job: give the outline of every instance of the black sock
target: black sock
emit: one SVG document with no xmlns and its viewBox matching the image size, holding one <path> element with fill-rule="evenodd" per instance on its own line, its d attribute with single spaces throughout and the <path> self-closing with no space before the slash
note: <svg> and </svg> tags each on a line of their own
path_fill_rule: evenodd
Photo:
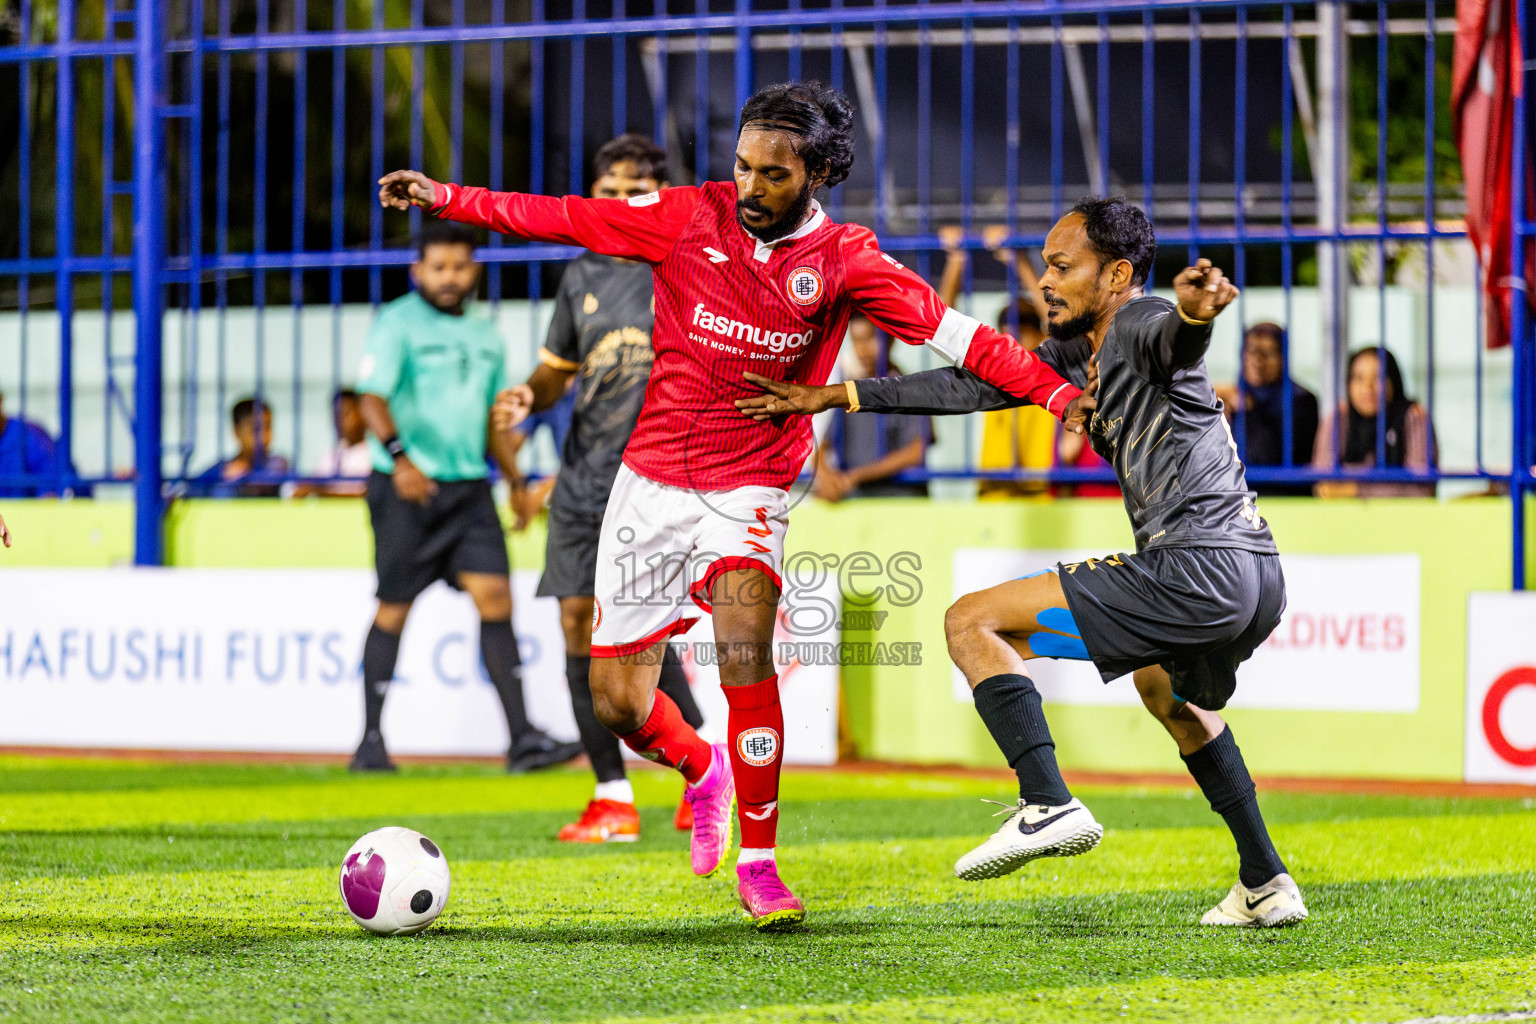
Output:
<svg viewBox="0 0 1536 1024">
<path fill-rule="evenodd" d="M 660 673 L 658 686 L 678 707 L 682 717 L 687 724 L 696 730 L 703 726 L 704 717 L 693 695 L 680 658 L 674 646 L 668 643 L 665 651 Z"/>
<path fill-rule="evenodd" d="M 1240 880 L 1247 888 L 1256 888 L 1287 869 L 1271 842 L 1256 800 L 1255 787 L 1229 727 L 1192 755 L 1180 755 L 1214 811 L 1223 817 L 1235 840 L 1240 859 Z"/>
<path fill-rule="evenodd" d="M 363 656 L 363 675 L 365 711 L 365 739 L 381 739 L 381 717 L 386 693 L 395 670 L 401 636 L 385 631 L 374 623 L 367 634 Z"/>
<path fill-rule="evenodd" d="M 480 631 L 481 655 L 488 674 L 499 695 L 507 721 L 511 740 L 515 744 L 520 736 L 529 730 L 523 695 L 520 657 L 510 621 L 482 621 Z"/>
<path fill-rule="evenodd" d="M 627 778 L 618 737 L 599 721 L 595 713 L 590 685 L 590 656 L 566 656 L 566 674 L 572 705 L 581 743 L 599 783 L 618 781 Z"/>
<path fill-rule="evenodd" d="M 1017 674 L 1003 674 L 988 678 L 975 687 L 973 696 L 977 710 L 1009 764 L 1018 776 L 1020 797 L 1028 803 L 1056 806 L 1068 803 L 1072 798 L 1058 767 L 1049 728 L 1042 710 L 1040 696 L 1028 676 Z"/>
</svg>

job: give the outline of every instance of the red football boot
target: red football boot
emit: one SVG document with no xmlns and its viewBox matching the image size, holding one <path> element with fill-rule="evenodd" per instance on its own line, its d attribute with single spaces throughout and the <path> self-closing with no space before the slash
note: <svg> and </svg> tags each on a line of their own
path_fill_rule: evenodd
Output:
<svg viewBox="0 0 1536 1024">
<path fill-rule="evenodd" d="M 590 801 L 578 821 L 563 827 L 558 834 L 558 839 L 563 842 L 582 843 L 635 842 L 639 839 L 640 822 L 637 810 L 634 804 L 604 799 Z"/>
</svg>

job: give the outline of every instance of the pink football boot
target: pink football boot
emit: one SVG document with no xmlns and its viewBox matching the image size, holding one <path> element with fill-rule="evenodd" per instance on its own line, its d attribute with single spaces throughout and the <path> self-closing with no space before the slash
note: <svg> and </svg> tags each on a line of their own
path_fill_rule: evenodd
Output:
<svg viewBox="0 0 1536 1024">
<path fill-rule="evenodd" d="M 773 931 L 791 929 L 805 920 L 805 909 L 800 900 L 791 893 L 779 876 L 776 862 L 770 859 L 738 864 L 738 898 L 745 912 L 759 931 Z"/>
<path fill-rule="evenodd" d="M 730 850 L 734 824 L 736 795 L 733 774 L 728 752 L 724 745 L 712 745 L 713 760 L 710 767 L 699 783 L 685 787 L 684 797 L 692 808 L 693 816 L 691 847 L 691 861 L 694 874 L 703 877 L 711 876 L 722 866 Z"/>
</svg>

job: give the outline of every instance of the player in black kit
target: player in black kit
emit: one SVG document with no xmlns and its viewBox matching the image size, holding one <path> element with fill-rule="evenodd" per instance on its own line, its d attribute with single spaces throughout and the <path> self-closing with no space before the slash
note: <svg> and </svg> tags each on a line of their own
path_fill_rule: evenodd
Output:
<svg viewBox="0 0 1536 1024">
<path fill-rule="evenodd" d="M 596 718 L 589 678 L 598 536 L 609 494 L 640 410 L 653 359 L 651 340 L 654 312 L 652 272 L 649 265 L 588 252 L 569 263 L 561 281 L 554 314 L 540 361 L 517 399 L 537 412 L 558 402 L 575 376 L 575 405 L 549 507 L 545 570 L 535 594 L 559 598 L 566 649 L 567 679 L 582 744 L 597 777 L 596 792 L 579 820 L 562 828 L 558 838 L 571 842 L 624 842 L 639 839 L 639 819 L 617 737 Z M 609 141 L 594 155 L 592 197 L 623 199 L 646 195 L 667 186 L 666 154 L 648 138 L 630 133 Z M 677 654 L 668 647 L 659 684 L 695 729 L 704 723 Z M 677 827 L 692 828 L 691 810 L 685 802 L 678 811 Z"/>
<path fill-rule="evenodd" d="M 1293 923 L 1307 917 L 1301 895 L 1269 839 L 1242 756 L 1219 713 L 1235 690 L 1237 668 L 1275 629 L 1286 602 L 1277 548 L 1259 512 L 1203 361 L 1214 319 L 1238 294 L 1219 269 L 1202 259 L 1175 277 L 1176 303 L 1142 294 L 1157 248 L 1151 224 L 1137 207 L 1116 199 L 1085 199 L 1058 221 L 1045 241 L 1046 272 L 1040 280 L 1052 336 L 1036 354 L 1097 400 L 1088 435 L 1095 451 L 1114 465 L 1135 534 L 1136 552 L 1064 564 L 959 599 L 945 615 L 949 652 L 971 683 L 977 709 L 1020 780 L 1020 801 L 1000 829 L 956 864 L 957 876 L 974 881 L 1010 873 L 1037 857 L 1079 855 L 1098 845 L 1103 829 L 1062 780 L 1041 701 L 1023 663 L 1035 657 L 1091 659 L 1106 682 L 1130 672 L 1146 708 L 1168 730 L 1201 790 L 1232 831 L 1240 857 L 1239 882 L 1200 923 L 1265 927 Z M 855 411 L 933 415 L 1005 408 L 1026 403 L 962 370 L 946 369 L 812 389 L 749 375 L 767 394 L 737 404 L 754 418 L 840 407 Z"/>
</svg>

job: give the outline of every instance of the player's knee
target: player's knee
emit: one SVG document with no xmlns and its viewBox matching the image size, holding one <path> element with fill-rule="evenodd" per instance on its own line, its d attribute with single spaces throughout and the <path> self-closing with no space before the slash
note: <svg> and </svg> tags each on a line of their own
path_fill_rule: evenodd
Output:
<svg viewBox="0 0 1536 1024">
<path fill-rule="evenodd" d="M 481 619 L 485 621 L 504 621 L 510 619 L 512 614 L 512 599 L 509 587 L 491 587 L 476 596 L 476 603 Z"/>
<path fill-rule="evenodd" d="M 966 638 L 984 627 L 984 618 L 979 600 L 973 595 L 966 595 L 950 606 L 946 612 L 944 623 L 946 639 L 952 652 L 958 643 L 963 643 Z"/>
<path fill-rule="evenodd" d="M 648 710 L 647 703 L 633 688 L 625 686 L 623 678 L 619 674 L 606 670 L 610 667 L 606 660 L 595 660 L 590 675 L 590 684 L 594 712 L 599 722 L 617 735 L 627 735 L 640 729 L 644 725 Z"/>
<path fill-rule="evenodd" d="M 1133 680 L 1138 693 L 1146 709 L 1158 720 L 1165 723 L 1171 719 L 1176 712 L 1179 702 L 1174 698 L 1167 673 L 1155 666 L 1136 670 L 1133 675 Z"/>
<path fill-rule="evenodd" d="M 374 625 L 385 632 L 398 635 L 402 632 L 411 607 L 411 603 L 389 603 L 381 602 L 378 607 L 374 621 Z"/>
</svg>

